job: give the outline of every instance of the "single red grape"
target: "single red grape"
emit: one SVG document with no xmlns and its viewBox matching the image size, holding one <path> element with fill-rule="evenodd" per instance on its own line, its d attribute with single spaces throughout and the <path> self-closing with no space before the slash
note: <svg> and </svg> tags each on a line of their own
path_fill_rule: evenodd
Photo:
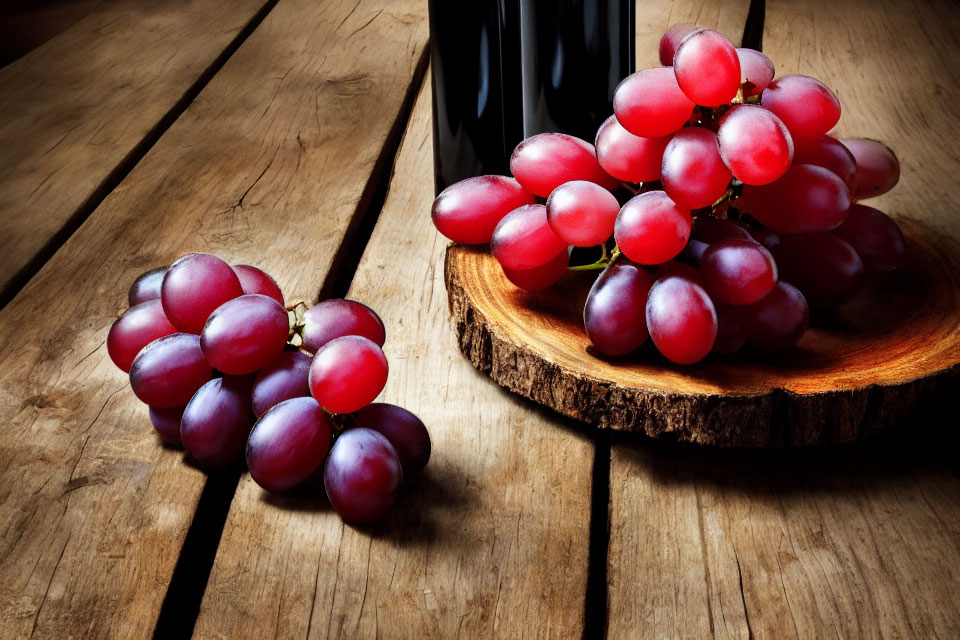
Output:
<svg viewBox="0 0 960 640">
<path fill-rule="evenodd" d="M 177 329 L 169 322 L 163 310 L 160 300 L 152 299 L 130 308 L 114 322 L 108 333 L 106 344 L 109 356 L 118 367 L 125 372 L 129 372 L 131 364 L 138 353 L 149 343 L 163 336 L 177 333 Z"/>
<path fill-rule="evenodd" d="M 524 270 L 515 270 L 502 267 L 504 275 L 511 283 L 520 288 L 530 291 L 539 291 L 551 286 L 560 280 L 567 272 L 569 256 L 565 248 L 556 257 L 540 267 Z"/>
<path fill-rule="evenodd" d="M 878 210 L 855 202 L 851 207 L 850 212 L 844 223 L 832 232 L 850 244 L 860 257 L 866 272 L 882 272 L 896 269 L 903 263 L 905 256 L 905 240 L 899 227 L 889 216 Z"/>
<path fill-rule="evenodd" d="M 185 406 L 164 408 L 149 406 L 149 417 L 157 433 L 164 442 L 171 445 L 182 446 L 180 433 L 181 421 Z"/>
<path fill-rule="evenodd" d="M 466 244 L 483 244 L 489 242 L 496 224 L 508 213 L 518 207 L 536 202 L 534 195 L 522 187 L 514 178 L 495 175 L 486 175 L 469 178 L 451 185 L 438 195 L 433 204 L 431 213 L 434 224 L 440 233 L 452 240 Z"/>
<path fill-rule="evenodd" d="M 898 159 L 892 150 L 881 142 L 875 140 L 858 138 L 851 138 L 839 140 L 854 156 L 859 178 L 857 189 L 853 193 L 853 199 L 859 200 L 881 195 L 887 192 L 895 186 L 899 180 L 900 174 L 900 167 Z"/>
<path fill-rule="evenodd" d="M 133 392 L 143 403 L 160 408 L 167 408 L 185 405 L 199 388 L 211 378 L 213 373 L 210 365 L 204 357 L 200 345 L 200 337 L 194 334 L 176 333 L 155 340 L 142 349 L 133 362 L 130 368 L 130 381 Z"/>
<path fill-rule="evenodd" d="M 310 395 L 308 378 L 312 357 L 300 351 L 283 351 L 272 361 L 258 372 L 252 389 L 251 402 L 253 413 L 258 419 L 268 410 L 281 402 L 296 397 L 306 397 Z"/>
<path fill-rule="evenodd" d="M 160 299 L 161 295 L 161 286 L 163 278 L 167 271 L 167 267 L 159 267 L 146 272 L 137 277 L 128 292 L 128 302 L 131 307 L 153 299 Z"/>
<path fill-rule="evenodd" d="M 794 148 L 794 164 L 808 164 L 823 167 L 834 173 L 844 182 L 851 194 L 855 193 L 858 185 L 858 172 L 856 162 L 852 153 L 841 143 L 831 136 L 825 135 L 816 138 L 801 140 Z"/>
<path fill-rule="evenodd" d="M 767 296 L 752 305 L 741 307 L 741 315 L 749 340 L 758 347 L 769 352 L 783 351 L 795 345 L 809 325 L 809 309 L 803 294 L 794 286 L 781 280 Z"/>
<path fill-rule="evenodd" d="M 693 23 L 677 23 L 670 26 L 664 34 L 659 45 L 659 58 L 662 65 L 667 66 L 672 66 L 675 54 L 678 47 L 685 37 L 697 30 L 699 28 Z"/>
<path fill-rule="evenodd" d="M 566 244 L 581 247 L 588 247 L 602 244 L 612 235 L 615 222 L 620 209 L 619 202 L 611 192 L 594 183 L 586 181 L 570 181 L 556 188 L 547 199 L 546 206 L 548 223 L 551 228 Z"/>
<path fill-rule="evenodd" d="M 355 427 L 372 429 L 386 437 L 394 448 L 401 464 L 403 475 L 406 479 L 412 477 L 426 466 L 431 454 L 431 443 L 429 434 L 423 422 L 413 413 L 401 407 L 385 403 L 373 403 L 362 409 L 354 415 Z"/>
<path fill-rule="evenodd" d="M 676 133 L 664 151 L 662 170 L 662 182 L 665 191 L 677 204 L 689 209 L 695 209 L 710 206 L 724 194 L 733 176 L 721 158 L 716 134 L 702 127 L 688 127 Z"/>
<path fill-rule="evenodd" d="M 646 306 L 648 293 L 653 282 L 652 276 L 644 270 L 630 264 L 614 264 L 607 267 L 594 283 L 588 295 L 584 309 L 584 325 L 590 341 L 597 350 L 609 356 L 620 356 L 634 351 L 644 343 L 648 336 L 646 324 Z"/>
<path fill-rule="evenodd" d="M 268 411 L 259 419 L 250 433 L 246 449 L 246 460 L 252 479 L 263 488 L 275 492 L 287 491 L 303 483 L 319 469 L 330 447 L 331 427 L 328 418 L 317 401 L 309 397 L 296 397 L 279 403 Z"/>
<path fill-rule="evenodd" d="M 598 163 L 593 145 L 576 137 L 559 133 L 541 133 L 523 140 L 514 150 L 510 159 L 510 168 L 517 181 L 525 188 L 537 196 L 548 197 L 555 188 L 566 182 L 577 180 L 591 181 L 609 190 L 619 187 L 619 182 L 604 172 Z"/>
<path fill-rule="evenodd" d="M 796 286 L 803 294 L 811 307 L 826 308 L 836 307 L 850 300 L 858 291 L 861 285 L 864 271 L 862 261 L 854 249 L 837 235 L 827 232 L 799 235 L 783 234 L 775 255 L 782 279 Z"/>
<path fill-rule="evenodd" d="M 514 270 L 527 270 L 542 266 L 555 259 L 561 251 L 565 251 L 568 245 L 553 230 L 548 222 L 546 206 L 538 204 L 522 206 L 508 214 L 497 226 L 491 240 L 491 253 L 503 267 Z"/>
<path fill-rule="evenodd" d="M 181 422 L 181 441 L 189 456 L 202 466 L 210 468 L 224 467 L 240 459 L 254 420 L 250 407 L 250 392 L 253 376 L 225 376 L 208 381 L 198 390 L 186 405 Z"/>
<path fill-rule="evenodd" d="M 357 335 L 365 337 L 382 347 L 385 341 L 385 328 L 381 319 L 373 309 L 361 303 L 346 299 L 329 299 L 320 302 L 307 310 L 303 318 L 302 340 L 304 350 L 314 353 L 326 343 L 336 338 L 348 335 Z"/>
<path fill-rule="evenodd" d="M 691 364 L 700 360 L 712 350 L 717 333 L 717 316 L 714 305 L 706 291 L 697 283 L 681 275 L 668 275 L 656 280 L 650 290 L 646 310 L 646 323 L 651 339 L 657 348 L 666 358 L 678 364 Z"/>
<path fill-rule="evenodd" d="M 244 294 L 260 294 L 265 295 L 274 299 L 282 306 L 285 304 L 282 292 L 275 280 L 268 274 L 256 267 L 241 264 L 232 266 L 240 281 Z"/>
<path fill-rule="evenodd" d="M 309 383 L 312 395 L 324 408 L 333 413 L 348 413 L 359 410 L 374 400 L 384 387 L 388 376 L 388 364 L 383 352 L 377 344 L 361 336 L 345 336 L 329 341 L 315 354 L 309 373 Z"/>
<path fill-rule="evenodd" d="M 613 104 L 617 120 L 626 130 L 637 136 L 652 138 L 667 136 L 679 130 L 692 116 L 695 105 L 680 89 L 673 69 L 668 67 L 646 69 L 633 73 L 620 82 L 615 92 Z"/>
<path fill-rule="evenodd" d="M 759 95 L 764 91 L 775 76 L 775 67 L 768 57 L 756 50 L 748 48 L 738 48 L 736 50 L 740 64 L 741 72 L 741 85 L 744 97 Z"/>
<path fill-rule="evenodd" d="M 746 327 L 741 317 L 741 306 L 729 305 L 713 300 L 717 316 L 718 327 L 717 334 L 712 350 L 713 353 L 724 354 L 734 353 L 742 347 L 747 341 Z"/>
<path fill-rule="evenodd" d="M 205 356 L 212 366 L 221 372 L 233 375 L 253 373 L 267 365 L 284 349 L 289 333 L 289 321 L 286 310 L 274 299 L 260 294 L 246 294 L 226 302 L 215 310 L 208 318 L 201 335 L 201 345 Z"/>
<path fill-rule="evenodd" d="M 839 101 L 832 91 L 816 79 L 802 75 L 787 75 L 774 80 L 761 94 L 761 104 L 778 116 L 790 132 L 795 144 L 804 139 L 816 138 L 826 133 L 839 121 L 841 109 Z"/>
<path fill-rule="evenodd" d="M 634 197 L 623 206 L 616 222 L 614 235 L 621 251 L 629 259 L 640 264 L 653 265 L 665 262 L 679 254 L 686 244 L 691 232 L 692 218 L 689 210 L 678 205 L 663 191 L 650 191 Z"/>
<path fill-rule="evenodd" d="M 222 304 L 243 294 L 242 284 L 231 266 L 219 258 L 210 254 L 196 253 L 184 256 L 176 261 L 169 269 L 164 277 L 161 288 L 161 296 L 164 310 L 170 322 L 182 332 L 199 334 L 210 314 Z"/>
<path fill-rule="evenodd" d="M 745 185 L 737 205 L 741 210 L 751 214 L 764 225 L 776 231 L 786 233 L 809 233 L 831 229 L 840 225 L 847 216 L 851 203 L 849 193 L 842 180 L 835 174 L 827 169 L 812 165 L 795 164 L 778 180 L 768 185 L 757 186 Z"/>
<path fill-rule="evenodd" d="M 757 185 L 768 184 L 780 178 L 791 166 L 794 150 L 793 141 L 787 129 L 777 116 L 760 106 L 742 104 L 733 107 L 722 118 L 717 136 L 720 155 L 734 177 L 746 184 Z"/>
<path fill-rule="evenodd" d="M 380 520 L 395 502 L 399 493 L 403 478 L 401 463 L 394 448 L 385 436 L 371 429 L 358 428 L 345 431 L 334 443 L 324 469 L 324 486 L 331 504 L 344 521 L 351 524 L 368 524 Z"/>
<path fill-rule="evenodd" d="M 747 305 L 756 302 L 770 293 L 778 279 L 778 269 L 773 257 L 767 249 L 752 239 L 726 239 L 714 244 L 704 253 L 700 268 L 706 290 L 713 298 L 732 305 Z"/>
<path fill-rule="evenodd" d="M 662 156 L 671 136 L 647 138 L 634 135 L 621 126 L 612 114 L 599 128 L 595 142 L 597 157 L 602 168 L 610 175 L 625 182 L 640 183 L 659 180 L 661 174 Z"/>
<path fill-rule="evenodd" d="M 740 62 L 735 48 L 728 39 L 717 31 L 702 29 L 690 34 L 683 39 L 676 51 L 673 62 L 673 66 L 679 86 L 685 95 L 694 103 L 703 106 L 714 107 L 730 103 L 737 94 L 740 85 L 741 75 Z"/>
</svg>

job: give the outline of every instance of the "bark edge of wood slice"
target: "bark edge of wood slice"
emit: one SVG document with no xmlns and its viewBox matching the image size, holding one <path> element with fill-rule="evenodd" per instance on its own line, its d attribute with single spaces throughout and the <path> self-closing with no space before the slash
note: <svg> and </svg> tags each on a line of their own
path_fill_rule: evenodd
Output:
<svg viewBox="0 0 960 640">
<path fill-rule="evenodd" d="M 574 419 L 606 428 L 701 444 L 744 447 L 797 446 L 853 442 L 898 429 L 903 436 L 942 429 L 937 413 L 957 403 L 960 378 L 960 251 L 954 241 L 914 220 L 899 220 L 909 245 L 906 265 L 896 272 L 868 276 L 858 298 L 829 314 L 813 314 L 813 324 L 794 351 L 773 356 L 750 350 L 730 356 L 712 356 L 690 367 L 674 366 L 656 353 L 649 341 L 635 354 L 624 359 L 607 358 L 593 350 L 582 327 L 582 304 L 597 273 L 569 273 L 555 286 L 540 292 L 524 292 L 508 282 L 487 248 L 452 244 L 447 248 L 444 272 L 450 310 L 461 353 L 477 368 L 505 388 Z"/>
</svg>

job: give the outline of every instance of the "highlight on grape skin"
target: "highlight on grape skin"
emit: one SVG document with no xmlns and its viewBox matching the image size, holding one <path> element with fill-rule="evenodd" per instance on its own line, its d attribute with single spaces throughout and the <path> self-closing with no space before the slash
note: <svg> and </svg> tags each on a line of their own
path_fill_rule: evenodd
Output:
<svg viewBox="0 0 960 640">
<path fill-rule="evenodd" d="M 600 169 L 620 186 L 583 176 L 596 166 L 581 156 L 588 143 L 556 133 L 538 134 L 519 143 L 510 164 L 519 183 L 538 198 L 548 198 L 545 217 L 540 204 L 525 204 L 503 215 L 491 238 L 491 252 L 509 283 L 532 294 L 516 302 L 536 304 L 536 292 L 551 288 L 561 292 L 584 276 L 564 277 L 565 270 L 601 272 L 585 302 L 584 330 L 595 351 L 613 358 L 634 353 L 592 328 L 608 320 L 593 302 L 598 290 L 612 290 L 608 275 L 628 266 L 661 281 L 678 276 L 704 291 L 721 320 L 713 346 L 702 330 L 696 353 L 733 353 L 749 342 L 771 352 L 795 347 L 809 323 L 809 305 L 829 308 L 853 299 L 864 274 L 899 267 L 906 252 L 902 233 L 891 216 L 859 207 L 854 201 L 884 193 L 896 184 L 900 171 L 898 159 L 884 144 L 864 138 L 837 138 L 828 133 L 840 119 L 842 108 L 835 92 L 814 77 L 790 73 L 778 77 L 774 63 L 760 51 L 735 47 L 722 33 L 687 23 L 671 25 L 660 41 L 660 67 L 640 70 L 621 80 L 613 96 L 613 111 L 596 131 L 594 152 Z M 648 332 L 659 336 L 668 357 L 677 363 L 689 357 L 671 350 L 667 327 L 660 324 Z M 785 327 L 758 329 L 770 314 L 779 315 Z M 801 245 L 825 255 L 819 262 L 794 250 Z M 580 152 L 576 159 L 554 151 L 553 147 Z M 672 286 L 689 299 L 690 286 Z M 603 187 L 581 187 L 577 180 L 588 180 Z M 614 216 L 611 195 L 623 204 Z M 626 346 L 637 340 L 624 328 Z M 613 236 L 604 238 L 613 217 Z"/>
</svg>

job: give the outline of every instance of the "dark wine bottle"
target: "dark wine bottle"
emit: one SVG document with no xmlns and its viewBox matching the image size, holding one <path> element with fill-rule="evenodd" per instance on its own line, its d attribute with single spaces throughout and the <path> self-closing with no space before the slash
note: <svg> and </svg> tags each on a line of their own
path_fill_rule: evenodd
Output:
<svg viewBox="0 0 960 640">
<path fill-rule="evenodd" d="M 449 0 L 429 0 L 433 116 L 435 187 L 437 193 L 454 182 L 481 174 L 509 174 L 509 154 L 522 137 L 522 117 L 519 63 L 519 7 L 516 0 L 477 0 L 462 3 Z"/>
<path fill-rule="evenodd" d="M 520 14 L 524 137 L 544 132 L 559 132 L 571 134 L 592 142 L 600 125 L 612 112 L 613 94 L 619 82 L 635 70 L 635 5 L 633 0 L 520 0 Z"/>
</svg>

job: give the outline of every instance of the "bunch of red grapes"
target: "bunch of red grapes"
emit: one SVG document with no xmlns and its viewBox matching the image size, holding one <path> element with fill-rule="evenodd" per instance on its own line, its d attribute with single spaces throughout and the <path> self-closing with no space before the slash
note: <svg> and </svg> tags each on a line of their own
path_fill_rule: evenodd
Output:
<svg viewBox="0 0 960 640">
<path fill-rule="evenodd" d="M 360 303 L 343 299 L 327 300 L 307 309 L 302 303 L 286 309 L 280 288 L 268 274 L 252 266 L 229 264 L 214 255 L 198 253 L 184 256 L 168 267 L 145 272 L 133 284 L 129 293 L 130 308 L 113 323 L 106 340 L 109 356 L 129 376 L 133 393 L 149 407 L 150 419 L 160 437 L 170 445 L 182 446 L 196 463 L 207 468 L 225 467 L 245 458 L 252 478 L 268 491 L 283 492 L 322 480 L 331 505 L 347 523 L 369 523 L 380 519 L 396 500 L 404 479 L 424 468 L 432 451 L 428 431 L 416 415 L 396 405 L 372 403 L 385 386 L 389 366 L 381 348 L 385 341 L 385 328 L 375 311 Z"/>
<path fill-rule="evenodd" d="M 518 144 L 510 160 L 511 176 L 479 176 L 451 185 L 435 199 L 431 216 L 440 233 L 459 243 L 489 244 L 507 279 L 519 287 L 534 291 L 554 285 L 569 270 L 604 269 L 591 289 L 584 308 L 585 329 L 595 349 L 611 357 L 637 350 L 648 338 L 667 359 L 680 364 L 696 363 L 711 352 L 733 353 L 749 342 L 770 353 L 794 346 L 809 324 L 809 306 L 831 308 L 845 303 L 857 293 L 865 273 L 893 270 L 903 262 L 905 250 L 903 234 L 890 216 L 855 201 L 888 192 L 899 180 L 899 162 L 891 150 L 873 139 L 837 139 L 827 134 L 841 118 L 837 95 L 816 79 L 798 74 L 775 78 L 774 64 L 760 51 L 735 47 L 720 33 L 690 24 L 672 25 L 659 44 L 662 67 L 642 70 L 624 79 L 614 93 L 614 113 L 599 128 L 594 144 L 559 132 L 535 135 Z M 570 247 L 600 247 L 597 262 L 569 267 Z"/>
</svg>

